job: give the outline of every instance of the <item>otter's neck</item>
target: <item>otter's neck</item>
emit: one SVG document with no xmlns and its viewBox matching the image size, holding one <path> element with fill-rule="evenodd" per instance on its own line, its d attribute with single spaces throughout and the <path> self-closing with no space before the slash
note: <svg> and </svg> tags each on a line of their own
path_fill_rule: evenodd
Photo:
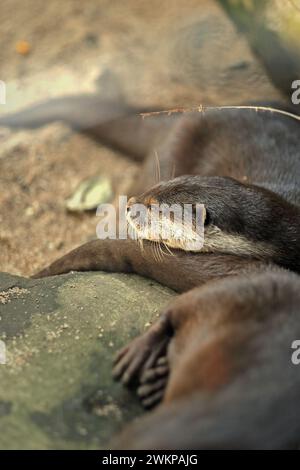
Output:
<svg viewBox="0 0 300 470">
<path fill-rule="evenodd" d="M 275 248 L 278 247 L 278 250 L 274 257 L 278 259 L 279 264 L 296 272 L 300 273 L 300 207 L 291 205 L 291 207 L 278 222 L 278 230 L 276 233 L 274 242 Z"/>
<path fill-rule="evenodd" d="M 261 183 L 256 182 L 252 183 L 256 186 L 269 190 L 283 198 L 286 201 L 297 206 L 300 206 L 300 190 L 298 182 L 293 181 L 291 182 L 276 183 L 272 182 L 259 182 Z"/>
</svg>

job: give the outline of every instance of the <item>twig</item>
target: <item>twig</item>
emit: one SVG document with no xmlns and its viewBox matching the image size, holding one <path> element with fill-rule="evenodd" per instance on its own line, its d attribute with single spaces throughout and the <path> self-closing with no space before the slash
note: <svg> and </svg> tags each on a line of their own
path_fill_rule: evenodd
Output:
<svg viewBox="0 0 300 470">
<path fill-rule="evenodd" d="M 147 117 L 164 114 L 171 115 L 175 113 L 184 113 L 196 111 L 197 112 L 203 112 L 207 110 L 218 109 L 216 110 L 233 109 L 238 109 L 242 110 L 251 109 L 255 110 L 257 112 L 259 111 L 272 112 L 290 117 L 300 121 L 300 116 L 287 111 L 282 110 L 271 107 L 263 106 L 252 106 L 248 105 L 234 106 L 208 106 L 201 105 L 188 108 L 177 108 L 165 110 L 143 113 L 139 113 L 143 119 Z"/>
</svg>

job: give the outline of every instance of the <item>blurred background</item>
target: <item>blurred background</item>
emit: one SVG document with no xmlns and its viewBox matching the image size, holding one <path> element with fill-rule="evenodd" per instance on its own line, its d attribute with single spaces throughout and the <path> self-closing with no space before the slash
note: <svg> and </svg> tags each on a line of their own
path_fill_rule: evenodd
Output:
<svg viewBox="0 0 300 470">
<path fill-rule="evenodd" d="M 47 0 L 0 0 L 0 78 L 7 86 L 6 105 L 0 105 L 0 115 L 20 109 L 25 106 L 48 98 L 86 92 L 96 92 L 100 95 L 143 107 L 155 106 L 159 109 L 205 105 L 245 104 L 251 101 L 272 100 L 290 103 L 292 80 L 300 79 L 300 0 L 134 0 L 119 1 L 101 0 Z M 38 130 L 12 132 L 0 127 L 0 270 L 25 275 L 30 274 L 80 243 L 94 237 L 97 222 L 94 211 L 69 210 L 67 201 L 77 196 L 79 184 L 98 175 L 104 180 L 106 199 L 112 198 L 110 184 L 116 192 L 126 193 L 126 188 L 136 173 L 138 166 L 118 153 L 101 146 L 57 123 Z"/>
</svg>

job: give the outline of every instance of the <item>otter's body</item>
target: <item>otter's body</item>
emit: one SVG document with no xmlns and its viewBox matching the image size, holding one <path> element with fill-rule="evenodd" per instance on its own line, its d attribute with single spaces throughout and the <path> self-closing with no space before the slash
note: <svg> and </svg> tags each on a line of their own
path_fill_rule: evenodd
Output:
<svg viewBox="0 0 300 470">
<path fill-rule="evenodd" d="M 300 280 L 298 276 L 279 270 L 272 269 L 262 272 L 254 271 L 248 276 L 237 276 L 209 283 L 202 287 L 190 291 L 173 302 L 163 313 L 160 320 L 146 333 L 134 341 L 118 360 L 115 372 L 128 379 L 128 375 L 140 374 L 138 393 L 145 406 L 150 407 L 162 400 L 162 404 L 147 417 L 142 418 L 132 425 L 112 444 L 115 448 L 156 449 L 278 449 L 298 447 L 300 440 L 300 411 L 297 404 L 300 385 L 299 367 L 292 363 L 293 345 L 295 338 L 300 338 L 299 306 L 300 302 Z"/>
<path fill-rule="evenodd" d="M 300 371 L 291 361 L 291 347 L 294 340 L 300 339 L 300 283 L 298 275 L 289 271 L 300 272 L 300 124 L 298 120 L 275 113 L 250 110 L 212 110 L 202 113 L 141 118 L 136 110 L 98 102 L 93 104 L 87 127 L 83 129 L 82 111 L 88 111 L 91 100 L 80 96 L 81 110 L 65 102 L 56 101 L 47 117 L 48 103 L 0 120 L 0 124 L 15 127 L 33 127 L 62 118 L 76 128 L 143 161 L 139 176 L 130 193 L 150 210 L 150 201 L 169 204 L 202 203 L 206 210 L 204 247 L 197 252 L 189 252 L 183 244 L 173 251 L 171 238 L 164 243 L 171 254 L 162 253 L 159 260 L 157 256 L 157 243 L 136 228 L 137 235 L 143 242 L 143 251 L 135 240 L 96 240 L 74 250 L 39 273 L 37 277 L 60 274 L 73 270 L 96 270 L 134 272 L 154 279 L 182 293 L 146 334 L 122 350 L 116 361 L 114 375 L 126 384 L 136 380 L 140 383 L 138 392 L 147 408 L 163 401 L 155 413 L 132 427 L 128 438 L 119 440 L 118 447 L 143 448 L 286 448 L 300 441 L 300 412 L 296 402 L 300 392 Z M 161 182 L 155 180 L 155 153 L 160 161 Z"/>
</svg>

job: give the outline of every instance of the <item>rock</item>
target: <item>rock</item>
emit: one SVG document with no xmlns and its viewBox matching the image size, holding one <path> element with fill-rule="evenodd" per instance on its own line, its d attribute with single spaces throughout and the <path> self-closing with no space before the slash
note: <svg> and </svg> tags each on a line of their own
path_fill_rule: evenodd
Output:
<svg viewBox="0 0 300 470">
<path fill-rule="evenodd" d="M 0 338 L 6 346 L 6 365 L 0 365 L 0 428 L 0 449 L 97 449 L 102 447 L 125 423 L 141 413 L 141 408 L 133 393 L 123 388 L 111 379 L 111 364 L 114 353 L 132 338 L 145 329 L 148 322 L 155 319 L 157 314 L 173 295 L 171 291 L 150 280 L 122 274 L 90 273 L 75 273 L 38 280 L 33 280 L 0 273 Z"/>
</svg>

